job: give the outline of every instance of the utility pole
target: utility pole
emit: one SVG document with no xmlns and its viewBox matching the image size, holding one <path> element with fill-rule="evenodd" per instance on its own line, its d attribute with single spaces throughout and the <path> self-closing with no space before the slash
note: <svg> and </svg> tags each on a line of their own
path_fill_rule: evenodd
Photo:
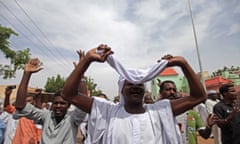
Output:
<svg viewBox="0 0 240 144">
<path fill-rule="evenodd" d="M 191 0 L 188 0 L 188 3 L 190 15 L 191 19 L 192 25 L 194 36 L 197 53 L 198 61 L 199 62 L 200 74 L 201 81 L 206 92 L 205 80 L 203 75 L 202 64 L 201 62 L 199 49 L 198 44 L 196 32 L 193 18 L 191 4 Z"/>
</svg>

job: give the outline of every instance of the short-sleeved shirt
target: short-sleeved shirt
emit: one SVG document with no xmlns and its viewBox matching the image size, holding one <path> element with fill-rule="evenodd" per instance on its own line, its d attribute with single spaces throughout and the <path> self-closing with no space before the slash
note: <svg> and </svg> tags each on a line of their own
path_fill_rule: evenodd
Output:
<svg viewBox="0 0 240 144">
<path fill-rule="evenodd" d="M 240 144 L 240 112 L 237 112 L 237 113 L 234 118 L 233 118 L 231 122 L 228 123 L 225 127 L 221 128 L 222 138 L 222 144 Z M 214 109 L 214 113 L 218 116 L 219 119 L 224 119 L 228 117 L 232 112 L 233 108 L 233 106 L 229 104 L 226 104 L 222 101 L 221 101 L 215 105 L 213 111 Z M 239 103 L 236 105 L 240 107 L 240 104 Z"/>
<path fill-rule="evenodd" d="M 197 144 L 197 131 L 201 129 L 204 129 L 205 127 L 204 123 L 199 114 L 196 112 L 192 110 L 189 110 L 188 113 L 187 117 L 188 121 L 187 124 L 188 122 L 187 127 L 188 131 L 189 143 L 190 144 Z"/>
<path fill-rule="evenodd" d="M 190 110 L 186 112 L 178 116 L 177 115 L 177 120 L 181 130 L 182 134 L 183 143 L 186 144 L 197 144 L 197 131 L 205 128 L 204 122 L 202 120 L 200 116 L 197 112 L 193 110 Z"/>
<path fill-rule="evenodd" d="M 46 144 L 75 144 L 77 134 L 79 125 L 84 118 L 86 114 L 86 113 L 77 108 L 73 111 L 66 114 L 60 123 L 57 124 L 54 117 L 54 113 L 51 111 L 42 110 L 37 108 L 30 104 L 26 104 L 26 106 L 20 111 L 17 110 L 16 113 L 17 116 L 24 116 L 35 121 L 37 121 L 43 124 L 41 142 L 39 143 Z"/>
<path fill-rule="evenodd" d="M 126 111 L 123 105 L 119 104 L 114 104 L 110 102 L 103 99 L 94 98 L 93 106 L 92 107 L 88 122 L 88 132 L 87 143 L 96 144 L 143 144 L 165 144 L 169 143 L 174 144 L 181 144 L 181 139 L 180 132 L 177 125 L 175 117 L 173 115 L 171 107 L 169 100 L 162 100 L 157 102 L 153 104 L 149 104 L 145 105 L 145 112 L 140 114 L 131 114 Z"/>
</svg>

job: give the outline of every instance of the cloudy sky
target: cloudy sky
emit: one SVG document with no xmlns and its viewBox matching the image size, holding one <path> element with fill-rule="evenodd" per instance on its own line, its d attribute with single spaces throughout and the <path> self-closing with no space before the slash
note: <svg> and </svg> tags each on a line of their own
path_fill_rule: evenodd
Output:
<svg viewBox="0 0 240 144">
<path fill-rule="evenodd" d="M 78 56 L 76 51 L 81 49 L 86 51 L 101 44 L 108 44 L 113 50 L 116 57 L 128 68 L 145 68 L 155 63 L 157 59 L 166 54 L 180 55 L 185 57 L 196 72 L 200 71 L 190 14 L 188 6 L 188 0 L 127 0 L 70 0 L 66 1 L 62 0 L 0 0 L 0 25 L 11 28 L 20 35 L 18 36 L 11 36 L 10 43 L 12 49 L 16 50 L 31 49 L 31 57 L 38 57 L 44 64 L 44 69 L 37 74 L 33 74 L 30 82 L 30 86 L 43 88 L 48 78 L 59 74 L 63 77 L 67 77 L 73 69 L 72 61 L 78 61 Z M 240 66 L 240 0 L 192 0 L 192 10 L 203 71 L 209 71 L 210 73 L 226 66 Z M 85 74 L 91 77 L 98 84 L 98 88 L 102 90 L 110 97 L 114 97 L 118 94 L 117 85 L 118 74 L 106 63 L 93 63 Z M 19 71 L 15 79 L 6 80 L 0 79 L 0 84 L 18 84 L 21 79 L 22 71 Z M 9 61 L 5 59 L 2 53 L 0 53 L 1 64 L 9 64 Z"/>
</svg>

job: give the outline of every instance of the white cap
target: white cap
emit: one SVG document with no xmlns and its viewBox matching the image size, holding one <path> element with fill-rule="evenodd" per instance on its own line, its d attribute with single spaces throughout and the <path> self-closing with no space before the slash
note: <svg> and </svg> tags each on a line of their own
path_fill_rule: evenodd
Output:
<svg viewBox="0 0 240 144">
<path fill-rule="evenodd" d="M 217 91 L 215 90 L 209 90 L 207 93 L 208 95 L 213 94 L 217 94 Z"/>
</svg>

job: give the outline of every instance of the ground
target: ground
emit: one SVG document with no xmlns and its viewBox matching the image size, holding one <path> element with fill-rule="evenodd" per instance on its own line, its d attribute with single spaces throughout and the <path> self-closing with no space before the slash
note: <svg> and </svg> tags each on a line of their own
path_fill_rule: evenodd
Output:
<svg viewBox="0 0 240 144">
<path fill-rule="evenodd" d="M 206 140 L 200 136 L 198 136 L 198 144 L 214 144 L 214 139 L 212 138 L 210 138 Z"/>
</svg>

